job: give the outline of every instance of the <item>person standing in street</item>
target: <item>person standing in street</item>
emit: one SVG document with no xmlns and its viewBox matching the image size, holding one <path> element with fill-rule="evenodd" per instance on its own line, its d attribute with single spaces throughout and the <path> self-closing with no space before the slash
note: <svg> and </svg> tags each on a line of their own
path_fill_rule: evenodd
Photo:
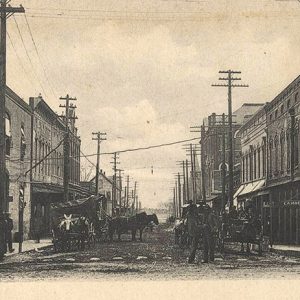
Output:
<svg viewBox="0 0 300 300">
<path fill-rule="evenodd" d="M 12 235 L 13 225 L 13 221 L 10 217 L 10 215 L 7 211 L 5 214 L 5 249 L 7 253 L 7 246 L 10 253 L 14 252 L 14 250 L 12 246 Z"/>
</svg>

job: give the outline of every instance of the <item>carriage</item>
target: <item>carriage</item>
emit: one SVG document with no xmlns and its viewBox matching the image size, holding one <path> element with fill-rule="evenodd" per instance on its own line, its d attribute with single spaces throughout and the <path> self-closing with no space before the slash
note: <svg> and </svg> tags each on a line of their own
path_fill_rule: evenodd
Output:
<svg viewBox="0 0 300 300">
<path fill-rule="evenodd" d="M 53 243 L 55 252 L 60 251 L 69 251 L 75 249 L 84 249 L 86 245 L 91 246 L 95 245 L 96 239 L 101 234 L 105 227 L 105 223 L 99 217 L 101 208 L 100 201 L 101 201 L 100 197 L 92 196 L 90 197 L 71 201 L 52 204 L 51 209 L 52 231 Z"/>
<path fill-rule="evenodd" d="M 250 245 L 255 245 L 257 248 L 259 256 L 262 254 L 263 242 L 262 225 L 260 221 L 253 213 L 248 214 L 244 214 L 234 217 L 229 214 L 223 214 L 219 232 L 218 240 L 218 244 L 220 252 L 224 252 L 225 244 L 228 243 L 241 243 L 241 251 L 244 252 L 244 246 L 246 243 L 246 249 L 247 253 L 250 253 Z"/>
</svg>

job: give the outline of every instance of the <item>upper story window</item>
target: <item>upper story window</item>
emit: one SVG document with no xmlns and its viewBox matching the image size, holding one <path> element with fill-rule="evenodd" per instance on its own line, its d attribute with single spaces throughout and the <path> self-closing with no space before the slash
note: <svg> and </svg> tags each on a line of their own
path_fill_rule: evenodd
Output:
<svg viewBox="0 0 300 300">
<path fill-rule="evenodd" d="M 5 130 L 6 146 L 6 155 L 9 156 L 10 156 L 11 142 L 12 138 L 11 129 L 11 121 L 10 117 L 8 113 L 6 113 L 5 116 Z"/>
<path fill-rule="evenodd" d="M 276 110 L 275 113 L 275 120 L 278 116 L 278 110 Z"/>
<path fill-rule="evenodd" d="M 25 134 L 24 126 L 22 124 L 21 129 L 21 134 L 20 149 L 20 160 L 23 161 L 24 161 L 25 153 L 26 149 L 26 145 Z"/>
<path fill-rule="evenodd" d="M 291 107 L 290 106 L 290 99 L 288 99 L 287 104 L 287 108 Z"/>
<path fill-rule="evenodd" d="M 295 95 L 294 103 L 295 101 L 295 104 L 298 100 L 298 91 Z"/>
<path fill-rule="evenodd" d="M 281 105 L 281 109 L 279 110 L 281 110 L 281 114 L 283 114 L 284 110 L 284 105 Z"/>
<path fill-rule="evenodd" d="M 270 114 L 270 118 L 269 116 L 270 122 L 272 119 L 272 114 Z"/>
</svg>

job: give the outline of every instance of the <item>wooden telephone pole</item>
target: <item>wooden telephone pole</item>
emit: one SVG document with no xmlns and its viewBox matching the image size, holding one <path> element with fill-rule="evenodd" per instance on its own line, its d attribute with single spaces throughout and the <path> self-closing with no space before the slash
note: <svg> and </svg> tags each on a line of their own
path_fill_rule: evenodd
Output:
<svg viewBox="0 0 300 300">
<path fill-rule="evenodd" d="M 7 34 L 6 25 L 7 19 L 12 15 L 16 13 L 25 13 L 23 6 L 17 7 L 6 6 L 9 1 L 1 0 L 1 4 L 0 9 L 1 18 L 0 41 L 1 41 L 0 48 L 0 260 L 2 260 L 4 256 L 5 249 L 4 224 L 4 212 L 7 208 L 7 194 L 8 180 L 6 170 L 6 136 L 5 121 L 6 107 L 5 103 L 6 89 L 6 32 Z"/>
<path fill-rule="evenodd" d="M 95 195 L 98 195 L 99 189 L 99 179 L 100 161 L 100 147 L 101 141 L 107 140 L 105 139 L 107 138 L 102 136 L 106 136 L 106 133 L 98 132 L 94 133 L 94 132 L 91 134 L 96 136 L 96 138 L 92 138 L 92 140 L 96 140 L 97 142 L 97 159 L 96 170 L 95 185 L 96 183 L 95 191 Z"/>
<path fill-rule="evenodd" d="M 113 158 L 113 172 L 114 170 L 113 181 L 112 198 L 112 214 L 114 217 L 115 213 L 116 204 L 117 194 L 117 164 L 119 164 L 119 162 L 117 162 L 118 157 L 117 156 L 117 152 L 115 152 Z M 128 193 L 128 190 L 127 191 Z"/>
<path fill-rule="evenodd" d="M 65 105 L 60 105 L 59 107 L 65 108 L 65 116 L 60 116 L 64 118 L 65 124 L 65 128 L 64 147 L 64 176 L 63 180 L 64 188 L 64 200 L 66 203 L 69 199 L 69 192 L 70 170 L 70 137 L 69 120 L 74 118 L 77 119 L 77 117 L 70 117 L 69 113 L 69 109 L 71 108 L 75 108 L 77 107 L 70 104 L 70 101 L 74 101 L 78 100 L 76 98 L 72 98 L 68 95 L 65 97 L 60 97 L 60 101 L 61 100 L 65 101 Z"/>
<path fill-rule="evenodd" d="M 233 84 L 234 81 L 238 81 L 242 79 L 240 78 L 232 77 L 232 75 L 237 74 L 241 74 L 241 72 L 239 71 L 227 70 L 229 71 L 219 71 L 220 74 L 225 74 L 229 77 L 221 78 L 219 78 L 219 80 L 223 80 L 227 82 L 224 84 L 212 84 L 213 87 L 227 87 L 228 89 L 228 133 L 229 155 L 228 161 L 229 169 L 229 173 L 228 196 L 228 201 L 229 209 L 231 209 L 233 205 L 233 168 L 234 164 L 233 149 L 233 141 L 232 118 L 232 88 L 237 87 L 249 87 L 248 85 L 240 84 Z"/>
</svg>

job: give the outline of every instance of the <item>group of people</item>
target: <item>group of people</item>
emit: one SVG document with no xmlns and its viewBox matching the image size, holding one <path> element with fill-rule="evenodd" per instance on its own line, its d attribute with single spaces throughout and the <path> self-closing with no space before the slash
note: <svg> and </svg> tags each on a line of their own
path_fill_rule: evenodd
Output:
<svg viewBox="0 0 300 300">
<path fill-rule="evenodd" d="M 216 234 L 218 232 L 219 224 L 219 220 L 218 216 L 209 206 L 204 203 L 200 203 L 199 207 L 190 200 L 186 216 L 186 221 L 188 233 L 192 240 L 192 249 L 188 261 L 189 263 L 193 263 L 195 259 L 196 252 L 199 246 L 202 237 L 203 245 L 203 256 L 202 263 L 208 263 L 209 260 L 214 261 L 215 244 Z"/>
</svg>

